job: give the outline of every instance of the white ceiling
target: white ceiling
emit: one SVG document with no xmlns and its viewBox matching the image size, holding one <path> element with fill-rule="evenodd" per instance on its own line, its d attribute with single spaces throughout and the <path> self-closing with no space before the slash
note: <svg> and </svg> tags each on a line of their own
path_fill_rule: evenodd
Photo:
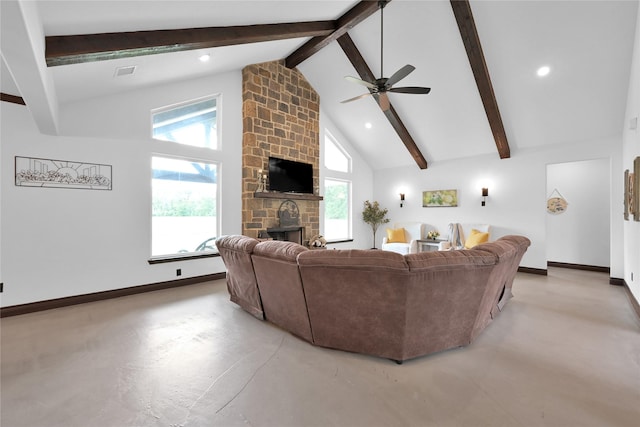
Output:
<svg viewBox="0 0 640 427">
<path fill-rule="evenodd" d="M 513 157 L 521 149 L 614 136 L 622 132 L 638 4 L 638 0 L 618 1 L 472 1 L 472 9 Z M 490 153 L 498 155 L 461 38 L 448 0 L 392 0 L 384 10 L 384 73 L 386 78 L 406 63 L 416 66 L 416 70 L 395 86 L 427 86 L 433 89 L 429 95 L 389 94 L 392 104 L 429 163 Z M 292 22 L 337 19 L 358 1 L 293 0 L 289 1 L 166 1 L 150 0 L 128 1 L 65 1 L 49 0 L 35 2 L 44 35 L 57 35 Z M 60 105 L 99 96 L 244 68 L 248 64 L 284 58 L 307 40 L 299 39 L 207 49 L 212 61 L 203 64 L 196 59 L 205 51 L 192 51 L 46 68 Z M 376 169 L 408 165 L 418 167 L 371 97 L 345 104 L 339 102 L 366 92 L 365 88 L 346 81 L 342 77 L 357 74 L 335 41 L 297 67 L 320 94 L 323 109 L 343 134 Z M 375 75 L 380 76 L 380 16 L 378 12 L 348 32 Z M 29 80 L 20 77 L 29 74 L 29 62 L 4 58 L 6 37 L 3 25 L 2 93 L 26 96 L 19 88 Z M 135 75 L 113 78 L 116 67 L 136 65 Z M 545 78 L 536 77 L 536 69 L 542 65 L 551 66 L 551 73 Z M 2 14 L 16 12 L 4 6 L 17 0 L 1 0 Z M 372 122 L 373 129 L 365 130 L 364 122 Z"/>
</svg>

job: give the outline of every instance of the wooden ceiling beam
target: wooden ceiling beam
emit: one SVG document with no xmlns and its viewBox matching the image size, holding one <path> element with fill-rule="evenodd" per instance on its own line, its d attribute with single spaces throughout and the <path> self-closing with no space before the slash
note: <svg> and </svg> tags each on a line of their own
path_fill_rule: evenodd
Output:
<svg viewBox="0 0 640 427">
<path fill-rule="evenodd" d="M 375 13 L 380 7 L 380 1 L 372 1 L 361 1 L 335 21 L 336 25 L 335 31 L 327 35 L 314 37 L 288 56 L 285 60 L 285 66 L 289 68 L 294 68 L 307 59 L 332 42 L 336 40 L 365 19 Z M 385 5 L 392 0 L 382 0 Z"/>
<path fill-rule="evenodd" d="M 498 105 L 493 88 L 473 16 L 469 0 L 450 0 L 455 17 L 467 54 L 474 76 L 485 110 L 500 158 L 510 158 L 510 148 L 507 139 Z"/>
<path fill-rule="evenodd" d="M 419 149 L 409 132 L 404 125 L 395 109 L 390 104 L 390 108 L 383 112 L 420 169 L 426 169 L 428 165 L 426 160 Z M 349 35 L 346 33 L 337 39 L 337 40 L 342 49 L 360 76 L 361 79 L 375 82 L 376 78 L 352 40 Z M 378 97 L 372 96 L 376 101 L 380 105 Z"/>
<path fill-rule="evenodd" d="M 48 66 L 54 66 L 114 59 L 216 47 L 306 37 L 322 37 L 333 34 L 336 29 L 336 21 L 314 21 L 308 22 L 237 26 L 127 32 L 56 36 L 49 36 L 45 38 L 46 49 L 45 58 Z"/>
<path fill-rule="evenodd" d="M 23 98 L 19 96 L 4 93 L 0 93 L 0 101 L 1 101 L 18 104 L 21 105 L 26 105 L 26 104 Z"/>
</svg>

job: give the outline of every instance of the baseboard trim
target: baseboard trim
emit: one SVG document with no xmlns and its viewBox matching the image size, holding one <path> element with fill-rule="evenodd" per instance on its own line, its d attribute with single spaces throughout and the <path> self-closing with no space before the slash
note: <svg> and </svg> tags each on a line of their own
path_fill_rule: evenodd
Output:
<svg viewBox="0 0 640 427">
<path fill-rule="evenodd" d="M 621 279 L 618 280 L 622 280 L 625 291 L 633 309 L 635 312 L 639 321 L 640 321 L 640 304 L 633 295 L 626 281 Z"/>
<path fill-rule="evenodd" d="M 608 267 L 597 266 L 580 264 L 567 263 L 561 262 L 548 261 L 547 264 L 548 267 L 553 267 L 573 269 L 580 270 L 600 272 L 610 273 L 610 268 Z"/>
<path fill-rule="evenodd" d="M 541 269 L 528 267 L 524 267 L 520 266 L 517 271 L 519 272 L 531 274 L 542 275 L 547 276 L 547 269 Z"/>
<path fill-rule="evenodd" d="M 105 291 L 42 301 L 5 307 L 0 308 L 0 318 L 32 313 L 46 310 L 99 301 L 166 289 L 190 285 L 207 281 L 222 279 L 226 277 L 226 272 L 218 273 L 176 280 L 155 283 Z"/>
<path fill-rule="evenodd" d="M 616 278 L 610 277 L 609 283 L 610 285 L 621 286 L 626 286 L 626 283 L 624 279 L 620 278 Z"/>
</svg>

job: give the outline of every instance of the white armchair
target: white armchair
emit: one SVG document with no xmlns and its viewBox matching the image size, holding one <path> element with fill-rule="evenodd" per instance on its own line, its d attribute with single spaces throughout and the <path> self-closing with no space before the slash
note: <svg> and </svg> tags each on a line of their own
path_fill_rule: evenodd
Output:
<svg viewBox="0 0 640 427">
<path fill-rule="evenodd" d="M 490 235 L 491 229 L 490 224 L 481 224 L 467 223 L 457 224 L 449 224 L 449 234 L 445 241 L 441 242 L 438 250 L 464 249 L 466 240 L 471 234 L 473 229 L 485 233 L 489 233 L 489 241 L 491 237 Z M 456 225 L 460 226 L 457 228 L 458 234 L 456 231 Z"/>
<path fill-rule="evenodd" d="M 392 228 L 396 230 L 402 228 L 403 228 L 405 233 L 405 242 L 389 242 L 387 236 L 383 237 L 381 249 L 384 250 L 396 252 L 401 254 L 418 253 L 418 245 L 417 240 L 423 239 L 425 231 L 425 224 L 417 222 L 394 223 Z"/>
</svg>

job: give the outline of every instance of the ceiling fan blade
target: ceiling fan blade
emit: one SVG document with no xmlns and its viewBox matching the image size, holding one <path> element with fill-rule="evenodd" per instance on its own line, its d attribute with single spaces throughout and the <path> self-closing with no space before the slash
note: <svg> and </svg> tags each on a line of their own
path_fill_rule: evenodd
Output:
<svg viewBox="0 0 640 427">
<path fill-rule="evenodd" d="M 342 101 L 341 102 L 341 103 L 345 103 L 357 100 L 365 97 L 371 95 L 371 93 L 366 93 L 361 95 Z"/>
<path fill-rule="evenodd" d="M 354 77 L 350 76 L 344 76 L 345 80 L 362 85 L 363 85 L 371 89 L 375 89 L 378 87 L 373 83 Z"/>
<path fill-rule="evenodd" d="M 428 94 L 431 90 L 431 88 L 423 87 L 401 87 L 397 88 L 391 88 L 387 90 L 390 92 L 400 93 L 417 94 Z"/>
<path fill-rule="evenodd" d="M 413 71 L 416 69 L 411 65 L 408 64 L 403 67 L 394 73 L 386 82 L 386 86 L 389 87 L 393 86 L 396 83 L 405 77 Z"/>
<path fill-rule="evenodd" d="M 382 92 L 378 94 L 378 98 L 379 104 L 381 109 L 386 112 L 390 107 L 390 102 L 388 96 L 386 92 Z"/>
</svg>

